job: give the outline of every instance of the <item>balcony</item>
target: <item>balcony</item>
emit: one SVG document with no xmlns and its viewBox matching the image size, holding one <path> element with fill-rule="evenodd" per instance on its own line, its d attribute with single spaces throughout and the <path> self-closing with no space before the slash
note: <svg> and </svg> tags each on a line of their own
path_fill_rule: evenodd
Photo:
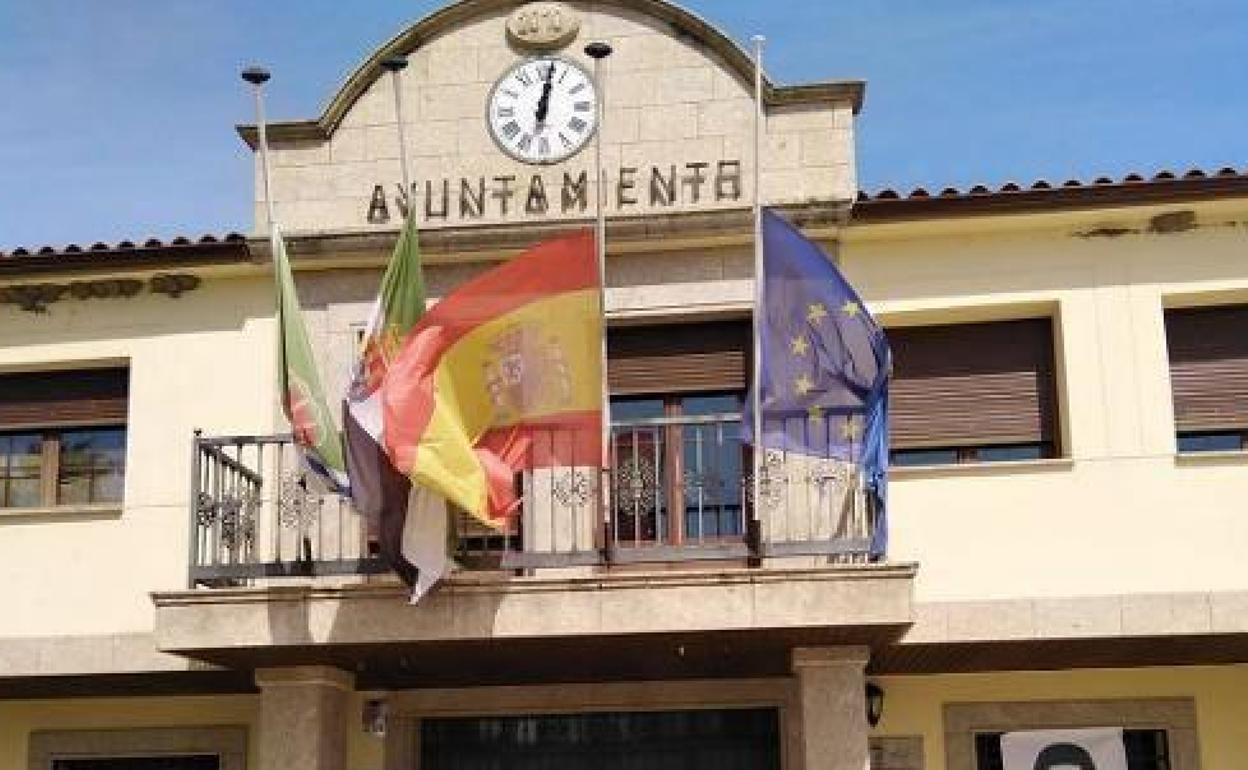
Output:
<svg viewBox="0 0 1248 770">
<path fill-rule="evenodd" d="M 595 572 L 664 564 L 758 567 L 780 557 L 805 557 L 811 565 L 866 563 L 873 523 L 854 468 L 837 460 L 767 454 L 760 479 L 761 507 L 753 505 L 750 450 L 742 443 L 740 414 L 717 414 L 693 417 L 636 419 L 613 425 L 608 472 L 582 467 L 534 468 L 518 477 L 523 510 L 498 531 L 486 529 L 464 516 L 456 516 L 456 560 L 464 570 L 533 575 L 543 570 L 574 568 Z M 345 499 L 319 486 L 316 478 L 303 471 L 290 436 L 196 437 L 194 446 L 189 561 L 189 586 L 221 588 L 331 576 L 365 576 L 385 573 L 365 521 Z M 598 494 L 605 482 L 609 494 Z"/>
</svg>

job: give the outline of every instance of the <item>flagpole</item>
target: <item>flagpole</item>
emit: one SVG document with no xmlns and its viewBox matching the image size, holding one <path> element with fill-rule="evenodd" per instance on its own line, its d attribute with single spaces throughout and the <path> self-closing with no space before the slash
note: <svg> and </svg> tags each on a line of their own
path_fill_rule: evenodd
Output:
<svg viewBox="0 0 1248 770">
<path fill-rule="evenodd" d="M 405 199 L 407 203 L 408 216 L 415 217 L 415 193 L 412 187 L 408 159 L 408 151 L 405 135 L 402 99 L 401 94 L 401 73 L 408 65 L 407 57 L 395 56 L 383 60 L 382 67 L 391 74 L 394 99 L 401 168 L 401 174 Z"/>
<path fill-rule="evenodd" d="M 753 330 L 752 405 L 752 434 L 754 438 L 752 457 L 752 491 L 755 523 L 761 522 L 761 475 L 763 464 L 763 429 L 761 385 L 762 381 L 762 343 L 761 339 L 764 293 L 763 288 L 764 276 L 761 185 L 761 170 L 763 150 L 763 128 L 764 118 L 762 60 L 765 37 L 756 34 L 752 39 L 754 49 L 755 103 L 753 185 L 754 265 L 754 291 L 752 321 Z"/>
<path fill-rule="evenodd" d="M 593 61 L 593 75 L 597 96 L 594 156 L 596 187 L 595 213 L 596 217 L 595 240 L 598 269 L 598 277 L 602 335 L 600 348 L 601 386 L 601 452 L 600 465 L 605 465 L 611 443 L 611 426 L 610 395 L 608 381 L 608 360 L 606 306 L 606 175 L 602 165 L 602 143 L 606 93 L 602 70 L 603 60 L 613 52 L 612 47 L 607 42 L 595 41 L 585 47 L 585 52 Z M 603 475 L 599 498 L 603 504 L 602 519 L 604 524 L 608 524 L 609 501 L 607 495 L 608 486 Z"/>
<path fill-rule="evenodd" d="M 242 79 L 253 86 L 258 134 L 257 147 L 261 157 L 263 186 L 268 230 L 272 237 L 275 220 L 274 204 L 271 193 L 271 177 L 268 150 L 266 122 L 264 105 L 263 86 L 271 77 L 270 72 L 264 68 L 253 66 L 243 70 L 241 74 Z"/>
</svg>

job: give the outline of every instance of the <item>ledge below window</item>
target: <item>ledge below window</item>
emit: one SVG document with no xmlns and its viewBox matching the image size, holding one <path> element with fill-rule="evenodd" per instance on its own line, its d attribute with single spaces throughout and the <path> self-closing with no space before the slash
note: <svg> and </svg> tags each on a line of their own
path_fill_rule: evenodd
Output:
<svg viewBox="0 0 1248 770">
<path fill-rule="evenodd" d="M 895 480 L 902 480 L 959 476 L 978 476 L 1070 471 L 1074 466 L 1074 460 L 1070 458 L 1046 458 L 1035 460 L 1007 461 L 905 466 L 889 466 L 889 478 Z"/>
<path fill-rule="evenodd" d="M 8 519 L 66 519 L 119 517 L 123 511 L 123 503 L 82 504 L 42 507 L 0 508 L 0 521 Z"/>
<path fill-rule="evenodd" d="M 1181 452 L 1174 455 L 1175 465 L 1180 466 L 1230 465 L 1243 464 L 1248 464 L 1248 450 L 1222 450 L 1218 451 L 1198 452 Z"/>
</svg>

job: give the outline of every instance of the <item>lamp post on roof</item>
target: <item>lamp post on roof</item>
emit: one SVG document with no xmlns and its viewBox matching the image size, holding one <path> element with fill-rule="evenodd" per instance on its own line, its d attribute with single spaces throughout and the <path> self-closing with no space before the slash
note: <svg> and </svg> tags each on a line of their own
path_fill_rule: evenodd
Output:
<svg viewBox="0 0 1248 770">
<path fill-rule="evenodd" d="M 403 107 L 401 93 L 401 72 L 408 67 L 408 59 L 403 56 L 390 56 L 382 62 L 382 68 L 390 73 L 393 90 L 401 172 L 404 194 L 407 204 L 407 210 L 408 216 L 415 216 L 415 192 L 411 183 L 408 159 L 408 150 L 405 136 Z"/>
<path fill-rule="evenodd" d="M 263 186 L 268 228 L 272 233 L 275 220 L 275 214 L 271 191 L 270 167 L 268 153 L 266 121 L 264 105 L 263 87 L 271 78 L 271 74 L 267 69 L 257 66 L 250 66 L 241 71 L 241 79 L 253 86 L 257 119 L 257 148 L 261 157 Z"/>
<path fill-rule="evenodd" d="M 601 388 L 601 449 L 604 460 L 608 455 L 611 444 L 610 394 L 607 376 L 606 299 L 605 291 L 606 283 L 606 177 L 602 164 L 602 141 L 605 112 L 605 86 L 602 74 L 602 62 L 614 50 L 607 42 L 595 41 L 588 44 L 583 51 L 593 60 L 593 78 L 597 96 L 597 108 L 594 157 L 596 200 L 596 216 L 595 239 L 598 268 L 599 299 L 603 333 L 600 344 Z M 600 487 L 598 496 L 602 506 L 601 519 L 604 528 L 609 528 L 609 478 L 605 472 L 599 475 Z"/>
</svg>

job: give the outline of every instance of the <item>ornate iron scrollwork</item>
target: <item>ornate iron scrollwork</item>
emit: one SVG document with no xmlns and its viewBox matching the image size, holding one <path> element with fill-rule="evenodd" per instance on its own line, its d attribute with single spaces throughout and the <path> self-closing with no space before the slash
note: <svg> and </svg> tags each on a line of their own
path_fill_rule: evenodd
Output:
<svg viewBox="0 0 1248 770">
<path fill-rule="evenodd" d="M 829 487 L 833 489 L 849 487 L 852 479 L 851 466 L 846 462 L 835 460 L 823 460 L 817 462 L 806 474 L 805 481 L 822 492 L 828 491 Z"/>
<path fill-rule="evenodd" d="M 651 513 L 657 510 L 658 492 L 658 480 L 656 470 L 651 463 L 636 459 L 627 459 L 618 464 L 615 475 L 616 508 L 628 512 Z"/>
<path fill-rule="evenodd" d="M 196 500 L 196 522 L 199 527 L 208 528 L 215 522 L 217 515 L 217 505 L 215 499 L 207 493 L 202 491 L 198 493 Z"/>
<path fill-rule="evenodd" d="M 579 470 L 568 470 L 560 472 L 552 487 L 552 493 L 556 502 L 561 506 L 567 508 L 585 506 L 591 501 L 593 486 L 589 474 Z"/>
<path fill-rule="evenodd" d="M 280 526 L 287 528 L 307 527 L 318 514 L 323 502 L 320 495 L 308 489 L 306 478 L 287 473 L 282 476 L 278 494 L 278 517 Z"/>
<path fill-rule="evenodd" d="M 223 498 L 220 504 L 221 538 L 223 545 L 232 550 L 241 545 L 248 547 L 255 541 L 255 533 L 257 504 L 254 495 L 248 492 L 238 495 L 231 495 Z"/>
</svg>

